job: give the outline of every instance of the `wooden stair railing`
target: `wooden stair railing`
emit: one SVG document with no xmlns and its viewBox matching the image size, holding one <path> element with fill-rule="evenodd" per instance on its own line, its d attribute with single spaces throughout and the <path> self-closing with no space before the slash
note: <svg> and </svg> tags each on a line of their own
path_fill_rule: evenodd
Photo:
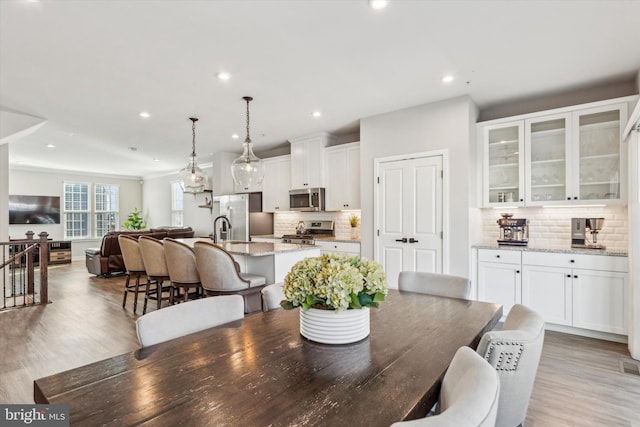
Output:
<svg viewBox="0 0 640 427">
<path fill-rule="evenodd" d="M 48 268 L 49 250 L 47 238 L 49 233 L 41 232 L 38 236 L 40 240 L 33 240 L 33 231 L 27 231 L 27 239 L 13 240 L 6 242 L 0 242 L 0 252 L 2 256 L 0 267 L 0 277 L 2 285 L 2 300 L 0 304 L 0 311 L 48 303 Z M 39 292 L 36 290 L 34 256 L 38 249 L 39 261 Z"/>
</svg>

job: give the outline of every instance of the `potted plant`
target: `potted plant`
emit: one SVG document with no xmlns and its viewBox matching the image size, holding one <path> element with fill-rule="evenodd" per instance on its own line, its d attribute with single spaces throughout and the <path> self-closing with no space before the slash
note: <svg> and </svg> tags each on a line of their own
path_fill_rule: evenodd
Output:
<svg viewBox="0 0 640 427">
<path fill-rule="evenodd" d="M 349 221 L 351 228 L 351 238 L 354 239 L 358 239 L 359 237 L 359 233 L 360 217 L 356 214 L 351 214 L 349 217 Z"/>
<path fill-rule="evenodd" d="M 128 230 L 145 230 L 146 226 L 141 216 L 142 213 L 135 208 L 129 215 L 127 221 L 124 222 L 123 226 Z"/>
<path fill-rule="evenodd" d="M 285 298 L 280 305 L 286 309 L 300 308 L 300 331 L 302 335 L 313 341 L 330 344 L 344 344 L 358 341 L 369 336 L 369 307 L 377 308 L 388 292 L 385 274 L 380 264 L 374 261 L 337 253 L 332 253 L 313 258 L 307 258 L 295 264 L 285 278 L 283 288 Z"/>
</svg>

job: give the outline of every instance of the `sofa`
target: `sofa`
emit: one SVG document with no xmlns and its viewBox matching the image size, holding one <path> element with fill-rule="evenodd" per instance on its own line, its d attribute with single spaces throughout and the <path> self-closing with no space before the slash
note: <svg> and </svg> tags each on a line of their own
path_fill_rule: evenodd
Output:
<svg viewBox="0 0 640 427">
<path fill-rule="evenodd" d="M 143 236 L 143 235 L 155 238 L 160 240 L 166 237 L 177 238 L 190 238 L 194 236 L 194 231 L 189 227 L 161 227 L 147 230 L 135 231 L 116 231 L 110 232 L 103 236 L 100 248 L 89 248 L 85 250 L 85 256 L 86 266 L 89 273 L 99 276 L 105 276 L 124 273 L 126 270 L 118 240 L 118 235 L 129 235 L 135 237 Z"/>
</svg>

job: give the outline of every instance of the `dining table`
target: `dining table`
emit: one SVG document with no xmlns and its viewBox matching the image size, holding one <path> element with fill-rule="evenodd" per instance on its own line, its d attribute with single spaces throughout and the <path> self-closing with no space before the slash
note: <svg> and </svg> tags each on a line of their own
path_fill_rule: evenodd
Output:
<svg viewBox="0 0 640 427">
<path fill-rule="evenodd" d="M 34 381 L 34 401 L 39 404 L 68 404 L 71 425 L 234 426 L 388 426 L 394 422 L 424 417 L 437 401 L 442 380 L 455 352 L 462 346 L 476 348 L 482 335 L 495 327 L 502 315 L 502 305 L 491 303 L 390 290 L 386 300 L 370 310 L 370 336 L 354 344 L 332 345 L 315 343 L 301 336 L 299 330 L 299 309 L 285 310 L 281 308 L 248 316 L 239 320 L 39 379 Z"/>
</svg>

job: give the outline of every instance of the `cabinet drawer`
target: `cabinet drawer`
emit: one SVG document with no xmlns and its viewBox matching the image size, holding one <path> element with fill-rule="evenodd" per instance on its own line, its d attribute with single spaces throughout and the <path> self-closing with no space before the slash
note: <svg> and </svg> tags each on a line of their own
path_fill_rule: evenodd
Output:
<svg viewBox="0 0 640 427">
<path fill-rule="evenodd" d="M 50 254 L 50 260 L 53 261 L 70 261 L 71 259 L 71 252 L 67 251 L 51 251 Z"/>
<path fill-rule="evenodd" d="M 358 243 L 339 242 L 327 241 L 316 241 L 316 245 L 323 251 L 339 252 L 359 254 L 360 252 L 360 244 Z"/>
<path fill-rule="evenodd" d="M 628 257 L 580 254 L 558 253 L 532 252 L 525 251 L 522 255 L 522 261 L 523 265 L 535 265 L 557 267 L 575 268 L 582 269 L 609 271 L 628 272 Z"/>
<path fill-rule="evenodd" d="M 480 249 L 478 252 L 478 260 L 481 262 L 491 262 L 498 263 L 517 264 L 521 264 L 521 257 L 522 251 L 518 250 L 502 250 Z"/>
</svg>

